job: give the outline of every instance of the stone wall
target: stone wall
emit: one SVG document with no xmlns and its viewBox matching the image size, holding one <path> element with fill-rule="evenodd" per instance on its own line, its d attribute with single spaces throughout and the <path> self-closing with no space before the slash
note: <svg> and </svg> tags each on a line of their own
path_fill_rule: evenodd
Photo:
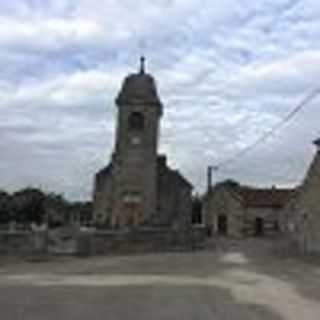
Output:
<svg viewBox="0 0 320 320">
<path fill-rule="evenodd" d="M 0 255 L 22 255 L 29 254 L 31 251 L 33 247 L 33 241 L 32 232 L 30 231 L 0 231 Z"/>
<path fill-rule="evenodd" d="M 204 244 L 206 236 L 204 227 L 195 227 L 184 230 L 171 230 L 163 228 L 148 228 L 129 230 L 113 231 L 107 231 L 91 230 L 81 231 L 78 236 L 78 246 L 77 250 L 78 254 L 83 256 L 113 254 L 122 253 L 126 254 L 131 253 L 160 252 L 160 251 L 193 250 L 200 249 Z"/>
<path fill-rule="evenodd" d="M 223 215 L 227 217 L 227 235 L 229 236 L 238 238 L 243 236 L 244 216 L 244 211 L 240 199 L 231 191 L 226 188 L 218 188 L 209 192 L 204 200 L 203 208 L 204 212 L 204 222 L 207 228 L 211 234 L 218 233 L 218 216 Z"/>
<path fill-rule="evenodd" d="M 302 253 L 320 254 L 320 203 L 319 199 L 320 195 L 320 150 L 316 154 L 304 180 L 301 186 L 298 194 L 292 205 L 287 208 L 286 220 L 282 224 L 287 236 L 295 247 Z"/>
<path fill-rule="evenodd" d="M 280 218 L 282 214 L 283 210 L 282 208 L 246 208 L 245 210 L 244 233 L 251 236 L 255 235 L 256 231 L 256 219 L 259 218 L 263 219 L 263 235 L 274 235 L 279 232 L 280 222 Z"/>
<path fill-rule="evenodd" d="M 0 231 L 0 255 L 21 256 L 29 255 L 32 256 L 38 256 L 46 254 L 48 251 L 48 233 L 46 229 L 42 229 L 38 228 L 37 230 L 4 230 Z"/>
<path fill-rule="evenodd" d="M 84 256 L 112 254 L 123 253 L 123 254 L 132 253 L 154 252 L 178 250 L 195 250 L 203 247 L 205 240 L 205 229 L 199 225 L 191 228 L 183 230 L 179 229 L 175 230 L 162 228 L 149 228 L 129 230 L 94 230 L 92 229 L 80 230 L 75 237 L 76 245 L 75 250 L 69 251 L 64 249 L 63 253 L 72 255 L 76 254 Z M 50 250 L 50 243 L 47 232 L 17 231 L 0 231 L 0 255 L 23 256 L 32 256 L 42 254 L 57 254 L 56 250 Z"/>
<path fill-rule="evenodd" d="M 112 206 L 113 200 L 112 186 L 113 186 L 112 172 L 113 168 L 111 164 L 110 164 L 98 172 L 95 176 L 93 195 L 93 221 L 98 224 L 103 225 L 107 221 L 111 221 Z"/>
<path fill-rule="evenodd" d="M 152 221 L 152 225 L 157 226 L 175 226 L 182 227 L 190 224 L 192 215 L 192 188 L 180 174 L 178 171 L 173 170 L 168 167 L 164 156 L 158 158 L 158 179 L 157 183 L 158 195 L 158 206 L 156 216 L 153 217 Z"/>
</svg>

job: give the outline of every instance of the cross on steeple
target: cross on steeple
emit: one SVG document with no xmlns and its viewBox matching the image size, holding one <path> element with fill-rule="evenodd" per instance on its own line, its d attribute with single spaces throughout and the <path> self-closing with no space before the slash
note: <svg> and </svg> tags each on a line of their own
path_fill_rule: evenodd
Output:
<svg viewBox="0 0 320 320">
<path fill-rule="evenodd" d="M 142 56 L 140 58 L 140 74 L 144 74 L 145 72 L 145 58 L 146 57 Z"/>
</svg>

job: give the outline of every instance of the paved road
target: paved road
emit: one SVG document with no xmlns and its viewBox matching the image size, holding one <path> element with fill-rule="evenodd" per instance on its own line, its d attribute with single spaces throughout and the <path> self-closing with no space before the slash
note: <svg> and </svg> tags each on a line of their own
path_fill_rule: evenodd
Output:
<svg viewBox="0 0 320 320">
<path fill-rule="evenodd" d="M 274 255 L 265 244 L 257 242 L 229 248 L 226 253 L 218 250 L 185 254 L 166 254 L 120 257 L 107 257 L 87 259 L 75 259 L 67 258 L 39 263 L 9 263 L 0 262 L 0 320 L 6 320 L 91 319 L 137 319 L 141 320 L 174 319 L 246 320 L 257 319 L 320 320 L 320 265 L 312 261 L 302 261 L 295 258 Z"/>
</svg>

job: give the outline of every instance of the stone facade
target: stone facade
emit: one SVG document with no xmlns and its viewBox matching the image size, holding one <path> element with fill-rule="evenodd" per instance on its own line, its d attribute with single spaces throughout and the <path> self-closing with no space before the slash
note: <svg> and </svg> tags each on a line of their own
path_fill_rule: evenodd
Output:
<svg viewBox="0 0 320 320">
<path fill-rule="evenodd" d="M 205 223 L 209 233 L 221 234 L 236 237 L 251 235 L 261 236 L 264 235 L 270 235 L 278 232 L 281 217 L 286 204 L 293 195 L 293 190 L 289 189 L 278 189 L 274 188 L 268 189 L 258 189 L 249 187 L 245 187 L 233 182 L 228 181 L 223 183 L 218 184 L 205 195 L 204 200 L 204 209 Z"/>
<path fill-rule="evenodd" d="M 294 245 L 303 253 L 320 253 L 320 200 L 319 202 L 320 194 L 320 140 L 316 140 L 315 143 L 318 149 L 310 167 L 302 184 L 297 190 L 296 196 L 287 204 L 285 218 L 282 222 L 282 228 Z"/>
<path fill-rule="evenodd" d="M 295 190 L 293 189 L 278 189 L 274 187 L 268 189 L 242 188 L 240 192 L 243 202 L 245 222 L 244 232 L 249 235 L 270 235 L 278 233 L 280 230 L 281 219 L 288 201 L 294 196 Z"/>
<path fill-rule="evenodd" d="M 228 235 L 232 237 L 241 237 L 243 233 L 244 217 L 244 212 L 241 199 L 234 186 L 227 183 L 223 184 L 219 184 L 214 188 L 209 190 L 209 192 L 205 195 L 203 205 L 204 219 L 204 223 L 206 226 L 209 234 L 217 234 Z"/>
<path fill-rule="evenodd" d="M 116 101 L 118 109 L 117 124 L 115 147 L 111 163 L 96 174 L 94 189 L 94 221 L 98 224 L 113 228 L 152 226 L 182 226 L 191 221 L 191 214 L 192 202 L 191 198 L 192 186 L 179 172 L 168 167 L 165 156 L 157 154 L 159 135 L 159 124 L 164 109 L 158 96 L 155 82 L 152 76 L 144 72 L 144 60 L 142 60 L 140 72 L 126 77 Z"/>
</svg>

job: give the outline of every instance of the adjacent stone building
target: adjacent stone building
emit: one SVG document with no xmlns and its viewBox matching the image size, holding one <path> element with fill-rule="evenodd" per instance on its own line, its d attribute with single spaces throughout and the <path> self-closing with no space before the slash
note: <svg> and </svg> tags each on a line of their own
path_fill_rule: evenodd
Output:
<svg viewBox="0 0 320 320">
<path fill-rule="evenodd" d="M 214 188 L 210 188 L 204 198 L 204 209 L 205 223 L 209 234 L 217 234 L 238 237 L 253 235 L 257 236 L 270 235 L 278 232 L 281 216 L 286 204 L 293 195 L 295 190 L 289 189 L 278 189 L 274 187 L 269 189 L 261 189 L 243 186 L 230 180 L 217 184 Z"/>
<path fill-rule="evenodd" d="M 241 198 L 238 192 L 239 185 L 231 181 L 226 181 L 216 185 L 214 188 L 210 188 L 204 197 L 203 202 L 203 210 L 204 222 L 207 229 L 208 235 L 218 234 L 221 235 L 228 235 L 234 237 L 241 237 L 243 233 L 244 221 L 244 212 Z"/>
<path fill-rule="evenodd" d="M 295 194 L 295 189 L 276 188 L 276 187 L 260 189 L 244 187 L 240 191 L 241 198 L 243 199 L 243 204 L 245 220 L 244 233 L 248 235 L 257 235 L 255 236 L 271 235 L 279 232 L 281 219 L 286 205 Z"/>
<path fill-rule="evenodd" d="M 192 194 L 192 185 L 176 170 L 169 168 L 165 155 L 161 155 L 157 153 L 158 148 L 160 120 L 163 114 L 163 106 L 158 95 L 156 85 L 153 77 L 145 72 L 144 58 L 141 58 L 140 72 L 126 76 L 116 100 L 118 111 L 115 147 L 110 164 L 98 172 L 95 176 L 93 214 L 95 223 L 110 228 L 121 228 L 146 226 L 169 227 L 182 227 L 191 222 Z"/>
<path fill-rule="evenodd" d="M 300 252 L 309 253 L 320 253 L 320 138 L 313 143 L 317 146 L 317 151 L 310 167 L 303 182 L 297 190 L 296 196 L 287 204 L 283 221 L 282 222 L 282 228 L 294 245 L 298 248 Z"/>
</svg>

